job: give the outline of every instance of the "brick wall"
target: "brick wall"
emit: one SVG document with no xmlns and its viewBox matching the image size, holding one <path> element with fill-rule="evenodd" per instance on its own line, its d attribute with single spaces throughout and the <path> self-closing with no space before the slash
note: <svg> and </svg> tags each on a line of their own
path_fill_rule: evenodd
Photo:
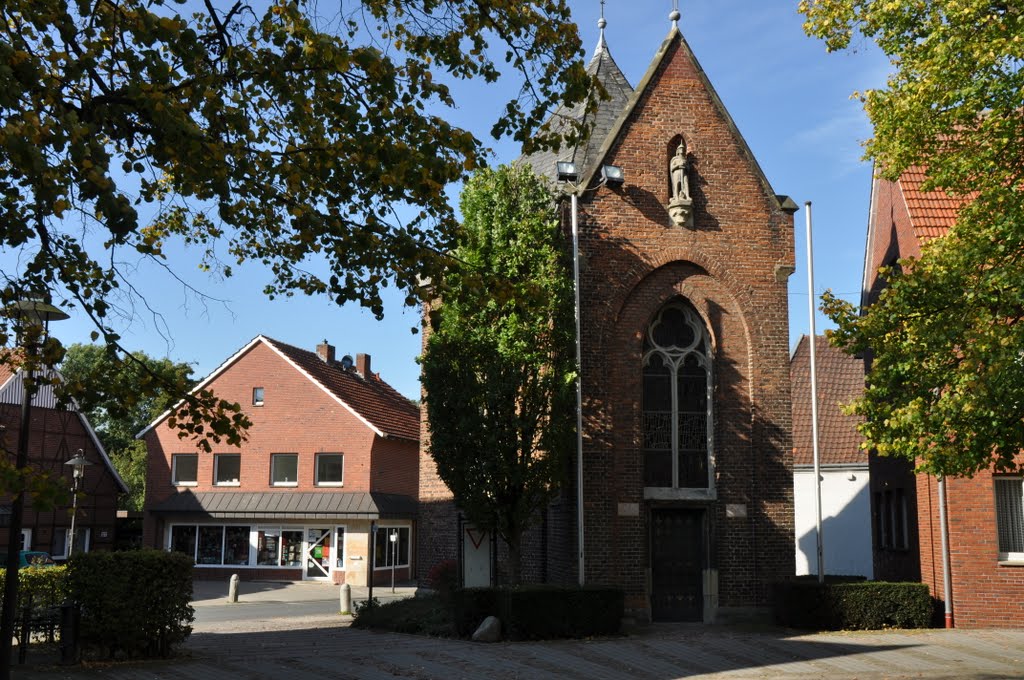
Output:
<svg viewBox="0 0 1024 680">
<path fill-rule="evenodd" d="M 991 474 L 979 473 L 973 478 L 948 478 L 946 491 L 949 525 L 949 541 L 955 626 L 965 628 L 1024 626 L 1024 564 L 999 564 L 993 479 Z M 919 475 L 917 480 L 919 504 L 921 571 L 921 580 L 929 586 L 933 597 L 944 600 L 938 497 L 936 479 L 929 475 Z"/>
<path fill-rule="evenodd" d="M 217 396 L 231 402 L 238 402 L 253 423 L 241 448 L 215 443 L 212 454 L 199 452 L 197 485 L 177 488 L 171 482 L 171 456 L 176 453 L 194 453 L 199 451 L 194 441 L 179 438 L 165 421 L 145 435 L 148 453 L 146 509 L 181 491 L 299 492 L 334 490 L 348 492 L 378 490 L 415 495 L 415 443 L 381 439 L 350 411 L 296 370 L 267 345 L 258 342 L 230 367 L 212 381 L 209 387 Z M 344 454 L 344 487 L 315 487 L 315 456 L 319 452 Z M 275 453 L 298 453 L 298 478 L 296 487 L 271 486 L 271 455 Z M 240 485 L 236 487 L 214 486 L 214 455 L 218 453 L 241 454 Z M 372 454 L 376 446 L 383 461 L 398 466 L 404 459 L 410 471 L 380 471 L 371 482 Z M 144 525 L 144 545 L 159 547 L 162 536 L 154 516 L 147 512 Z M 263 406 L 253 406 L 253 387 L 264 387 Z M 386 488 L 379 489 L 373 486 L 379 479 Z"/>
<path fill-rule="evenodd" d="M 627 590 L 627 608 L 644 611 L 648 606 L 649 510 L 657 505 L 644 501 L 642 480 L 641 381 L 643 331 L 661 307 L 680 296 L 693 304 L 709 328 L 714 348 L 714 442 L 718 499 L 706 504 L 710 542 L 709 569 L 717 572 L 719 605 L 734 607 L 765 605 L 769 581 L 794 572 L 788 347 L 787 280 L 775 272 L 794 266 L 792 215 L 784 214 L 685 44 L 677 41 L 669 50 L 604 161 L 624 168 L 627 183 L 620 189 L 603 188 L 583 196 L 581 211 L 583 384 L 585 417 L 586 581 L 621 585 Z M 690 185 L 696 219 L 693 230 L 672 225 L 665 207 L 669 199 L 668 163 L 680 133 L 686 137 L 691 164 Z M 726 519 L 725 504 L 744 504 L 748 517 Z M 643 509 L 638 516 L 619 516 L 619 503 L 639 503 Z"/>
</svg>

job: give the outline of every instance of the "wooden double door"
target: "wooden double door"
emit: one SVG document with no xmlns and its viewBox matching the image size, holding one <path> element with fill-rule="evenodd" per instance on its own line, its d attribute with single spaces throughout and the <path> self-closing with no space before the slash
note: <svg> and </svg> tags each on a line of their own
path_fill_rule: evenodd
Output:
<svg viewBox="0 0 1024 680">
<path fill-rule="evenodd" d="M 704 588 L 704 575 L 706 567 L 707 535 L 706 511 L 702 509 L 674 509 L 652 509 L 651 514 L 651 533 L 650 540 L 652 581 L 651 602 L 652 618 L 656 621 L 703 622 Z"/>
</svg>

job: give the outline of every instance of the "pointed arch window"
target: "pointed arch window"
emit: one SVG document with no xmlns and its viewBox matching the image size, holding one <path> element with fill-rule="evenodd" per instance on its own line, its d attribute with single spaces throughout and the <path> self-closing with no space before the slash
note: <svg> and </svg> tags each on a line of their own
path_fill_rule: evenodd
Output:
<svg viewBox="0 0 1024 680">
<path fill-rule="evenodd" d="M 643 422 L 644 486 L 649 488 L 710 489 L 712 476 L 712 393 L 710 340 L 703 321 L 690 305 L 680 300 L 667 304 L 656 316 L 646 330 L 643 348 Z"/>
</svg>

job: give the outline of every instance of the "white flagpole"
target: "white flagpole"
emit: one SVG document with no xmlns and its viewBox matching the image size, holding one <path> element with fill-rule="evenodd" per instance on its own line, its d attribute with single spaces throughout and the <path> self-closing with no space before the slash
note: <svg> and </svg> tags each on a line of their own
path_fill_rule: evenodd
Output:
<svg viewBox="0 0 1024 680">
<path fill-rule="evenodd" d="M 811 201 L 806 201 L 806 227 L 807 261 L 809 295 L 810 357 L 810 375 L 812 426 L 813 459 L 815 490 L 816 530 L 817 572 L 819 583 L 823 583 L 825 569 L 823 547 L 821 486 L 817 400 L 816 355 L 815 295 L 813 266 L 812 225 Z"/>
</svg>

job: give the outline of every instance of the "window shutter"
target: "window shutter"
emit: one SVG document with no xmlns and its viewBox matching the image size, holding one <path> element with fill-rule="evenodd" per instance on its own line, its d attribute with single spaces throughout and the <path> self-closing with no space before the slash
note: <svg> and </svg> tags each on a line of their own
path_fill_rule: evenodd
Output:
<svg viewBox="0 0 1024 680">
<path fill-rule="evenodd" d="M 1016 478 L 994 479 L 995 486 L 997 522 L 998 528 L 998 541 L 1000 553 L 1024 553 L 1024 479 Z"/>
</svg>

